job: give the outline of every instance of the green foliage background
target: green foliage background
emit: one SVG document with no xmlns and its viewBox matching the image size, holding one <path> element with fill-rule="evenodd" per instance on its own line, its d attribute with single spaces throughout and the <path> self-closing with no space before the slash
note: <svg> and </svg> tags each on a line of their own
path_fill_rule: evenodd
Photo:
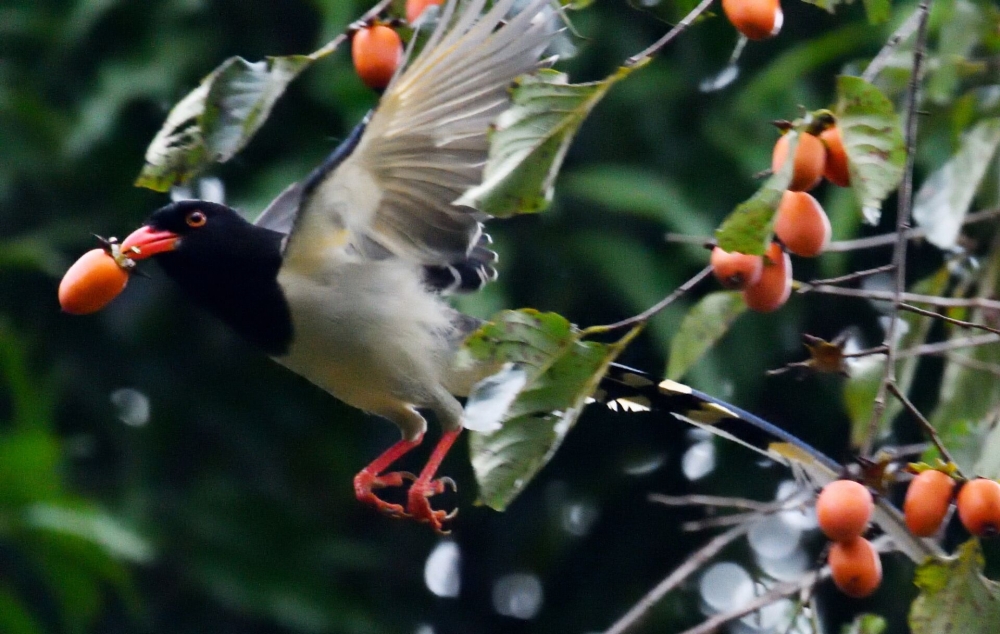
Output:
<svg viewBox="0 0 1000 634">
<path fill-rule="evenodd" d="M 342 0 L 4 0 L 0 5 L 0 632 L 15 634 L 109 632 L 418 632 L 426 624 L 436 632 L 583 632 L 605 628 L 703 539 L 678 530 L 689 514 L 649 505 L 647 492 L 689 492 L 678 463 L 689 442 L 685 427 L 659 416 L 587 411 L 552 463 L 505 514 L 477 507 L 464 445 L 444 466 L 461 483 L 455 535 L 462 554 L 460 597 L 437 598 L 423 579 L 425 560 L 439 539 L 422 527 L 383 518 L 354 502 L 351 475 L 397 437 L 391 426 L 353 411 L 267 360 L 192 307 L 152 268 L 105 311 L 84 319 L 59 313 L 55 290 L 63 270 L 94 242 L 90 233 L 123 236 L 167 198 L 132 187 L 145 149 L 171 106 L 224 58 L 308 53 L 340 32 L 368 3 Z M 759 186 L 752 175 L 767 167 L 775 132 L 766 122 L 832 104 L 838 71 L 858 72 L 913 6 L 898 2 L 889 25 L 869 26 L 860 4 L 839 6 L 835 17 L 812 5 L 788 1 L 780 37 L 747 47 L 734 82 L 718 92 L 701 92 L 698 84 L 724 69 L 736 38 L 730 25 L 718 17 L 702 20 L 650 65 L 615 86 L 583 126 L 567 158 L 551 211 L 491 226 L 501 258 L 501 281 L 460 306 L 483 317 L 505 307 L 533 306 L 587 325 L 612 322 L 647 308 L 704 265 L 708 254 L 698 247 L 665 244 L 666 230 L 708 237 L 722 218 Z M 757 412 L 840 458 L 847 456 L 848 426 L 837 379 L 764 378 L 764 371 L 800 356 L 799 332 L 829 337 L 852 325 L 877 342 L 876 312 L 864 303 L 816 296 L 794 299 L 775 316 L 742 315 L 728 336 L 685 377 L 697 387 Z M 254 211 L 320 161 L 376 101 L 355 77 L 344 49 L 297 79 L 260 134 L 238 158 L 219 170 L 231 205 Z M 572 16 L 584 39 L 578 56 L 561 67 L 576 82 L 600 79 L 663 33 L 682 10 L 668 0 L 649 10 L 606 0 Z M 968 76 L 946 65 L 931 80 L 933 104 L 922 135 L 918 175 L 941 164 L 955 149 L 970 108 L 951 98 L 969 89 Z M 718 446 L 718 469 L 697 484 L 699 491 L 770 499 L 783 477 L 736 447 Z M 544 589 L 544 605 L 532 621 L 500 616 L 492 605 L 493 583 L 504 574 L 536 574 Z M 654 372 L 664 369 L 671 337 L 695 296 L 660 315 L 621 360 Z M 642 631 L 677 631 L 700 620 L 695 592 L 672 596 L 654 611 Z M 825 186 L 819 192 L 839 238 L 856 236 L 861 216 L 850 194 Z M 795 262 L 797 279 L 834 275 L 884 261 L 886 252 Z M 124 387 L 149 399 L 149 423 L 126 426 L 109 394 Z M 885 591 L 863 606 L 884 613 L 898 632 L 912 594 Z M 952 21 L 956 3 L 941 1 L 935 6 L 933 44 Z M 917 275 L 940 266 L 938 250 L 923 245 L 913 255 Z M 856 606 L 831 596 L 829 622 L 843 622 Z M 894 588 L 908 588 L 909 568 L 887 561 Z M 659 461 L 663 466 L 641 476 L 626 467 Z M 581 507 L 593 521 L 572 520 Z M 403 465 L 416 470 L 423 453 Z"/>
</svg>

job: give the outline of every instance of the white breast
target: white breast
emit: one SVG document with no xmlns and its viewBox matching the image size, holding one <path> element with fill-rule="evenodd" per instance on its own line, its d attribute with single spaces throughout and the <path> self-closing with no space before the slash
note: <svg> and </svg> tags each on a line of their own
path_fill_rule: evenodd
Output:
<svg viewBox="0 0 1000 634">
<path fill-rule="evenodd" d="M 345 262 L 303 275 L 293 270 L 283 270 L 278 277 L 290 306 L 294 330 L 293 343 L 288 354 L 276 360 L 350 405 L 397 420 L 396 412 L 405 407 L 436 407 L 452 355 L 448 339 L 452 326 L 448 307 L 424 288 L 417 271 L 409 264 L 397 260 Z"/>
</svg>

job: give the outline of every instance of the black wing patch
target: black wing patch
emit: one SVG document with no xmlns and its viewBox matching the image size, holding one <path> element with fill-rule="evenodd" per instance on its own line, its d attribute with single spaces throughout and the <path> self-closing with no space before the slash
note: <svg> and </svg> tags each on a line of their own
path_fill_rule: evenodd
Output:
<svg viewBox="0 0 1000 634">
<path fill-rule="evenodd" d="M 498 254 L 487 247 L 492 244 L 492 240 L 488 234 L 482 233 L 477 245 L 473 248 L 465 259 L 445 265 L 430 265 L 424 267 L 424 278 L 427 285 L 432 289 L 444 295 L 459 293 L 464 294 L 478 291 L 488 283 L 496 280 L 498 275 L 494 266 L 498 259 Z"/>
</svg>

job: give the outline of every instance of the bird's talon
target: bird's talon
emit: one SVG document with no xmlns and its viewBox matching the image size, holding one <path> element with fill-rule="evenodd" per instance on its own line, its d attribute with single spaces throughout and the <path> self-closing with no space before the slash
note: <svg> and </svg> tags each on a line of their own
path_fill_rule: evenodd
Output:
<svg viewBox="0 0 1000 634">
<path fill-rule="evenodd" d="M 440 534 L 447 534 L 443 527 L 443 523 L 455 517 L 457 509 L 450 512 L 432 509 L 429 498 L 443 491 L 446 485 L 443 481 L 450 481 L 450 477 L 429 482 L 417 482 L 409 489 L 407 510 L 418 522 L 430 524 L 435 531 Z M 453 480 L 450 485 L 454 487 Z"/>
</svg>

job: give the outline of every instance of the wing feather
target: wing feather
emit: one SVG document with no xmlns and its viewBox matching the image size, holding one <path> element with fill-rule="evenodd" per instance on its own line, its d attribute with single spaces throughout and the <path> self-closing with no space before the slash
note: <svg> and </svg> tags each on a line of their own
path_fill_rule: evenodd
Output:
<svg viewBox="0 0 1000 634">
<path fill-rule="evenodd" d="M 359 141 L 357 148 L 309 191 L 302 203 L 285 254 L 315 260 L 325 257 L 322 251 L 343 242 L 319 237 L 347 233 L 350 252 L 362 254 L 386 252 L 425 265 L 446 265 L 466 258 L 482 236 L 481 212 L 452 204 L 467 190 L 481 182 L 488 151 L 487 135 L 491 125 L 510 103 L 509 88 L 515 79 L 544 65 L 542 54 L 556 31 L 549 0 L 532 0 L 507 22 L 503 22 L 517 0 L 497 0 L 485 14 L 486 0 L 470 0 L 458 14 L 459 1 L 451 0 L 444 6 L 439 23 L 418 56 L 392 81 Z"/>
</svg>

